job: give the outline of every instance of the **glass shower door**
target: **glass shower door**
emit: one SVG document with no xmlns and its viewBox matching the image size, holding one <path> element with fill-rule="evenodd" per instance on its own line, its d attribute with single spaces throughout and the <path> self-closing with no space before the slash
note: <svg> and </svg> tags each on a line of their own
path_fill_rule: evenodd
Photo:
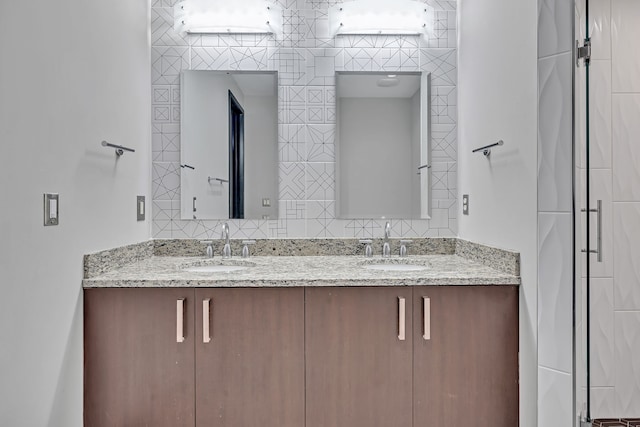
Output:
<svg viewBox="0 0 640 427">
<path fill-rule="evenodd" d="M 640 49 L 636 46 L 640 38 L 640 0 L 576 0 L 576 51 L 586 43 L 591 45 L 590 59 L 579 59 L 575 72 L 575 222 L 576 226 L 575 331 L 575 407 L 578 420 L 598 426 L 605 419 L 609 426 L 640 426 Z"/>
</svg>

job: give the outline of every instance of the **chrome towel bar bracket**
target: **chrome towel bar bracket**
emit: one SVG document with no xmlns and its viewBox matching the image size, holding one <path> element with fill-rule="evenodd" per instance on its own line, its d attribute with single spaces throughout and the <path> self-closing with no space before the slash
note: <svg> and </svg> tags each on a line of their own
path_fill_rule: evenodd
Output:
<svg viewBox="0 0 640 427">
<path fill-rule="evenodd" d="M 421 170 L 426 168 L 429 169 L 431 168 L 431 165 L 429 164 L 425 164 L 420 166 L 416 169 L 418 170 L 417 174 L 419 175 L 421 174 Z"/>
<path fill-rule="evenodd" d="M 126 151 L 131 152 L 135 152 L 135 149 L 130 148 L 119 145 L 109 143 L 106 141 L 102 141 L 101 144 L 103 147 L 107 147 L 114 148 L 115 150 L 116 155 L 119 157 L 123 155 L 125 150 Z"/>
<path fill-rule="evenodd" d="M 504 144 L 503 140 L 500 140 L 496 142 L 492 144 L 491 144 L 472 150 L 472 154 L 480 151 L 485 155 L 483 156 L 489 157 L 491 153 L 491 148 L 497 146 L 501 146 Z"/>
<path fill-rule="evenodd" d="M 208 177 L 208 182 L 210 185 L 212 181 L 216 181 L 220 183 L 220 184 L 224 183 L 228 183 L 229 181 L 230 180 L 214 177 Z"/>
</svg>

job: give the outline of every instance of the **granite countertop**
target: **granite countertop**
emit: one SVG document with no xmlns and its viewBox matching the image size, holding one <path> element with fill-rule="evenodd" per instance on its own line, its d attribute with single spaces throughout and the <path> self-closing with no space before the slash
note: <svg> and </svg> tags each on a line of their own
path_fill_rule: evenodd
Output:
<svg viewBox="0 0 640 427">
<path fill-rule="evenodd" d="M 227 260 L 218 257 L 210 258 L 187 256 L 152 256 L 143 258 L 83 280 L 83 288 L 122 287 L 281 287 L 310 286 L 407 286 L 430 285 L 520 285 L 520 279 L 518 275 L 502 271 L 475 260 L 455 254 L 439 254 L 435 255 L 418 255 L 401 258 L 397 256 L 385 261 L 381 257 L 367 258 L 360 256 L 255 256 L 248 259 L 237 257 Z M 386 271 L 366 269 L 364 264 L 398 263 L 424 267 L 418 271 Z M 245 266 L 244 270 L 228 272 L 191 272 L 184 269 L 207 265 L 226 265 Z"/>
</svg>

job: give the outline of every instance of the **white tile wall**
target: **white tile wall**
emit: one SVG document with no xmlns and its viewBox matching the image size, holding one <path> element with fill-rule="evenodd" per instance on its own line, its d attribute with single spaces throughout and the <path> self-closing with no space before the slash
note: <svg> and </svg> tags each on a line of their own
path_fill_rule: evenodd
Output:
<svg viewBox="0 0 640 427">
<path fill-rule="evenodd" d="M 597 414 L 597 418 L 619 418 L 616 406 L 615 389 L 612 387 L 592 387 L 591 394 L 592 414 Z"/>
<path fill-rule="evenodd" d="M 261 221 L 230 221 L 232 238 L 266 237 L 377 237 L 382 234 L 382 224 L 368 219 L 346 221 L 335 218 L 335 71 L 425 71 L 431 73 L 432 83 L 433 165 L 432 220 L 396 220 L 392 222 L 394 234 L 417 237 L 457 236 L 457 101 L 456 1 L 424 0 L 435 9 L 432 35 L 428 37 L 404 36 L 351 36 L 332 38 L 328 31 L 328 7 L 341 0 L 276 0 L 283 10 L 283 33 L 276 38 L 268 35 L 178 35 L 173 32 L 172 4 L 176 0 L 153 0 L 151 19 L 152 60 L 153 194 L 153 237 L 158 238 L 200 238 L 218 236 L 220 221 L 193 221 L 179 219 L 180 177 L 180 123 L 179 75 L 182 70 L 277 70 L 279 74 L 279 138 L 278 142 L 280 218 Z"/>
<path fill-rule="evenodd" d="M 592 339 L 591 348 L 591 383 L 592 387 L 612 387 L 614 384 L 614 325 L 613 302 L 613 279 L 592 279 L 590 284 L 591 300 L 591 335 Z"/>
<path fill-rule="evenodd" d="M 614 249 L 614 298 L 616 310 L 640 310 L 640 262 L 638 262 L 638 254 L 640 254 L 640 202 L 633 203 L 614 203 L 613 213 Z"/>
<path fill-rule="evenodd" d="M 568 374 L 572 372 L 572 310 L 568 309 L 573 298 L 572 279 L 573 248 L 572 241 L 572 218 L 570 213 L 541 213 L 538 217 L 538 228 L 539 232 L 538 245 L 539 254 L 538 263 L 538 362 L 540 366 L 561 371 Z"/>
<path fill-rule="evenodd" d="M 566 0 L 538 0 L 538 38 L 539 42 L 538 51 L 538 57 L 542 58 L 562 52 L 566 52 L 572 50 L 572 27 L 567 24 L 571 22 L 573 11 L 573 2 Z"/>
<path fill-rule="evenodd" d="M 572 217 L 573 205 L 572 188 L 573 162 L 572 139 L 573 126 L 572 95 L 572 15 L 574 11 L 574 2 L 567 0 L 538 0 L 538 426 L 567 426 L 573 423 L 572 375 L 573 369 L 573 321 L 572 317 L 573 285 L 573 228 Z"/>
<path fill-rule="evenodd" d="M 548 369 L 543 367 L 539 367 L 538 372 L 538 426 L 543 427 L 565 427 L 573 425 L 572 407 L 572 378 L 570 374 Z"/>
<path fill-rule="evenodd" d="M 612 58 L 612 82 L 613 92 L 640 92 L 640 56 L 638 53 L 638 40 L 640 40 L 640 3 L 636 0 L 611 0 L 611 40 L 612 50 L 611 54 Z"/>
<path fill-rule="evenodd" d="M 612 114 L 613 134 L 612 138 L 613 150 L 613 191 L 614 201 L 640 201 L 640 153 L 640 145 L 638 139 L 640 132 L 640 93 L 636 94 L 613 94 L 612 99 Z"/>
<path fill-rule="evenodd" d="M 640 356 L 640 326 L 640 312 L 615 312 L 615 396 L 616 400 L 615 407 L 617 413 L 623 416 L 632 416 L 628 414 L 640 414 Z"/>
<path fill-rule="evenodd" d="M 539 83 L 538 156 L 538 210 L 542 212 L 571 212 L 572 204 L 572 146 L 571 142 L 572 136 L 571 69 L 573 61 L 570 53 L 546 58 L 539 60 Z"/>
<path fill-rule="evenodd" d="M 611 0 L 589 0 L 589 29 L 592 42 L 592 59 L 600 60 L 603 59 L 611 59 Z"/>
<path fill-rule="evenodd" d="M 592 60 L 590 67 L 590 92 L 589 94 L 590 108 L 590 168 L 611 168 L 611 75 L 611 60 Z"/>
</svg>

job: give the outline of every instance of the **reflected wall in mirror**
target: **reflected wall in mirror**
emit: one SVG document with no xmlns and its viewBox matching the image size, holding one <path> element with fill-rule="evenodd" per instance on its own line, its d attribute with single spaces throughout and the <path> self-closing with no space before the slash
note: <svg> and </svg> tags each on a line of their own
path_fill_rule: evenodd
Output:
<svg viewBox="0 0 640 427">
<path fill-rule="evenodd" d="M 277 113 L 277 72 L 201 71 L 183 71 L 181 77 L 181 219 L 276 219 L 278 202 Z"/>
<path fill-rule="evenodd" d="M 430 136 L 430 79 L 428 73 L 373 73 L 339 72 L 337 76 L 337 171 L 337 216 L 341 218 L 429 218 Z"/>
</svg>

